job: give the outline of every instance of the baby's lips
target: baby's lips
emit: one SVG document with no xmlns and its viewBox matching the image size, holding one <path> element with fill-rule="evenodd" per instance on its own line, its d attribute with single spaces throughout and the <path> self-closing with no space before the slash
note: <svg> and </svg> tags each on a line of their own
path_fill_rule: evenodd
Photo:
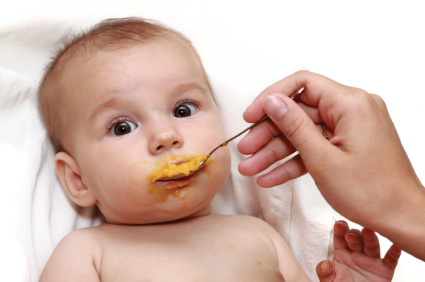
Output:
<svg viewBox="0 0 425 282">
<path fill-rule="evenodd" d="M 182 158 L 178 158 L 175 160 L 171 160 L 167 163 L 169 164 L 173 164 L 177 165 L 187 162 L 187 160 Z"/>
</svg>

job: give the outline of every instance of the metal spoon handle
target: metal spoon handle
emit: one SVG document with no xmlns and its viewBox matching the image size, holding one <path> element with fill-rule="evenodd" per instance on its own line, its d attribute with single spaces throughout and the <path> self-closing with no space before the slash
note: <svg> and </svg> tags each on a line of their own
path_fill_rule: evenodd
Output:
<svg viewBox="0 0 425 282">
<path fill-rule="evenodd" d="M 214 149 L 209 155 L 211 155 L 214 151 L 223 146 L 226 146 L 228 143 L 241 135 L 255 126 L 261 123 L 267 119 L 270 118 L 266 115 L 258 121 L 247 128 L 241 132 L 227 140 Z"/>
<path fill-rule="evenodd" d="M 241 132 L 227 140 L 218 146 L 209 153 L 206 157 L 200 164 L 201 167 L 205 162 L 211 155 L 213 153 L 218 149 L 221 147 L 226 146 L 229 142 L 238 137 L 255 126 L 261 123 L 267 119 L 270 118 L 266 115 L 258 121 L 247 128 Z"/>
<path fill-rule="evenodd" d="M 199 167 L 201 167 L 211 155 L 213 153 L 218 149 L 221 147 L 225 146 L 231 141 L 252 128 L 257 125 L 269 118 L 266 114 L 265 116 L 258 121 L 247 128 L 238 134 L 232 137 L 221 144 L 214 149 L 204 158 L 199 165 Z M 304 89 L 304 87 L 303 87 L 290 98 L 294 100 L 296 96 L 300 94 Z"/>
</svg>

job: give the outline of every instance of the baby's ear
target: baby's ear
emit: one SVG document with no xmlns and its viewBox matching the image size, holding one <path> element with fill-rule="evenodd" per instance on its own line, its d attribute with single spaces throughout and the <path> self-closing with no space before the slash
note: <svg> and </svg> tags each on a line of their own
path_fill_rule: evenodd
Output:
<svg viewBox="0 0 425 282">
<path fill-rule="evenodd" d="M 82 179 L 79 165 L 73 157 L 67 153 L 63 152 L 56 153 L 55 162 L 55 168 L 58 175 L 66 192 L 73 202 L 80 206 L 87 207 L 95 205 L 97 202 L 96 198 L 93 196 L 91 192 L 87 187 Z"/>
</svg>

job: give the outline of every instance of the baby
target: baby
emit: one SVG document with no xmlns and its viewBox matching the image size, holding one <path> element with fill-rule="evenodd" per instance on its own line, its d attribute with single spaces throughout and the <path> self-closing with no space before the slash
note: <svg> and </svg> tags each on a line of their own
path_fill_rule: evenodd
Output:
<svg viewBox="0 0 425 282">
<path fill-rule="evenodd" d="M 216 151 L 202 169 L 190 176 L 164 181 L 156 178 L 168 164 L 180 165 L 205 155 L 226 139 L 217 107 L 205 72 L 200 59 L 191 43 L 177 32 L 154 23 L 135 18 L 106 20 L 72 40 L 53 60 L 47 69 L 39 89 L 40 111 L 56 152 L 55 167 L 64 188 L 70 199 L 78 205 L 86 207 L 97 205 L 107 221 L 100 226 L 77 230 L 69 234 L 59 243 L 45 267 L 39 281 L 310 281 L 298 263 L 282 236 L 264 221 L 253 217 L 238 215 L 225 216 L 210 214 L 210 202 L 226 181 L 230 171 L 230 153 L 226 147 Z M 389 267 L 388 253 L 384 260 L 368 256 L 368 245 L 376 250 L 377 238 L 373 232 L 349 236 L 347 223 L 337 223 L 335 227 L 335 271 L 329 261 L 317 267 L 320 280 L 347 279 L 360 273 L 361 277 L 375 277 L 390 282 L 397 262 L 396 256 L 392 256 L 394 264 Z"/>
</svg>

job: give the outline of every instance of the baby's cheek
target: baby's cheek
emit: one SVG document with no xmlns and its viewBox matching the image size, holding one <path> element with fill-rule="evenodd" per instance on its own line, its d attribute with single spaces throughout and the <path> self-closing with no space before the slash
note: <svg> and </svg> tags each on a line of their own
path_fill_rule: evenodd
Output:
<svg viewBox="0 0 425 282">
<path fill-rule="evenodd" d="M 207 166 L 207 168 L 212 177 L 211 176 L 211 180 L 217 185 L 224 185 L 224 184 L 228 177 L 230 172 L 231 162 L 230 151 L 228 145 L 220 148 L 215 152 L 211 155 L 211 164 Z"/>
<path fill-rule="evenodd" d="M 126 185 L 125 189 L 126 193 L 125 196 L 129 203 L 131 203 L 137 206 L 150 206 L 155 204 L 149 196 L 149 191 L 150 183 L 146 176 L 143 172 L 143 168 L 142 164 L 137 163 L 129 168 L 129 175 L 126 181 Z"/>
</svg>

